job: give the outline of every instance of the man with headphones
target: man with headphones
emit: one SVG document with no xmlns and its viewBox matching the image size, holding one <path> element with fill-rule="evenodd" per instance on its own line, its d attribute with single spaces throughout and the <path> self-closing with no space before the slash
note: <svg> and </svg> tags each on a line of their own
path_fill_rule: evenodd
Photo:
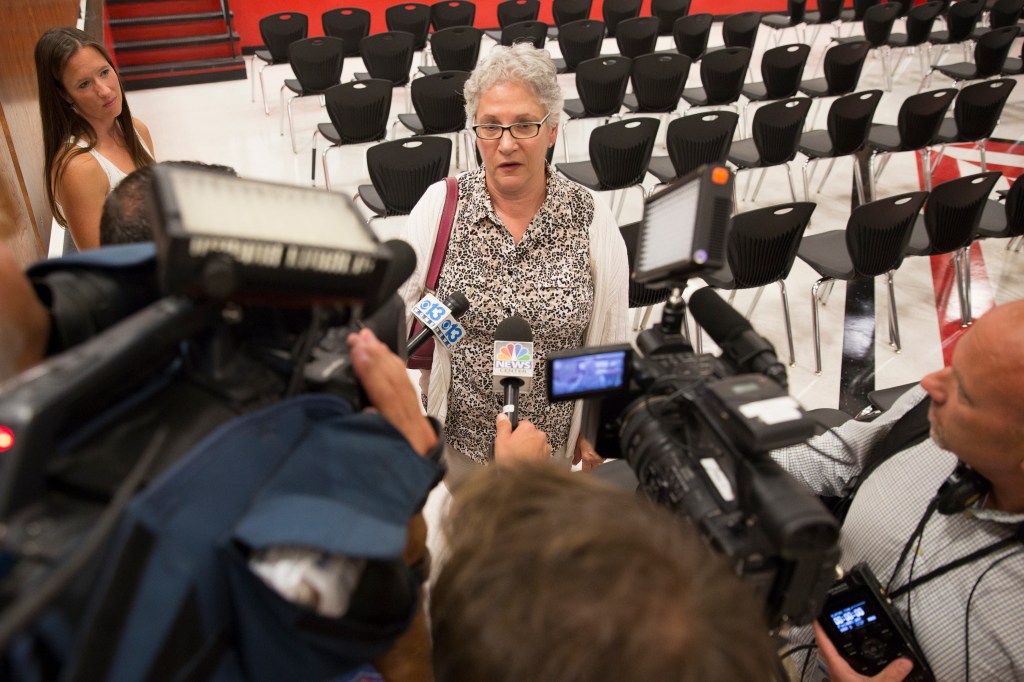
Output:
<svg viewBox="0 0 1024 682">
<path fill-rule="evenodd" d="M 842 530 L 842 569 L 866 562 L 918 644 L 937 680 L 1018 680 L 1024 669 L 1024 639 L 1020 626 L 1024 605 L 1024 438 L 1024 300 L 1000 305 L 978 320 L 958 342 L 950 366 L 928 375 L 879 418 L 867 423 L 852 421 L 805 444 L 772 452 L 773 459 L 821 495 L 851 497 Z M 897 658 L 873 679 L 856 674 L 817 624 L 818 661 L 796 659 L 795 674 L 803 679 L 820 679 L 822 672 L 832 680 L 901 680 L 915 675 L 909 660 Z"/>
</svg>

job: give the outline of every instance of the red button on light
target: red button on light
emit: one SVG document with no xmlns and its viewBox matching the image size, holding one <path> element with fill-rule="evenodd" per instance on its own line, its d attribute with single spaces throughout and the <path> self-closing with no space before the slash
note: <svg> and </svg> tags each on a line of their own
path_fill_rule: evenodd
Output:
<svg viewBox="0 0 1024 682">
<path fill-rule="evenodd" d="M 5 452 L 14 446 L 14 434 L 12 430 L 7 427 L 0 426 L 0 453 Z"/>
</svg>

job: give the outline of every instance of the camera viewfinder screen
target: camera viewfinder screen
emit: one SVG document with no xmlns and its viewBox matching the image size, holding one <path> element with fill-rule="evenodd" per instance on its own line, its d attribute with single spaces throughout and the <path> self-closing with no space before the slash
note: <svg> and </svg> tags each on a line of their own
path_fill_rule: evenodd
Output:
<svg viewBox="0 0 1024 682">
<path fill-rule="evenodd" d="M 869 612 L 867 609 L 866 602 L 862 601 L 830 614 L 829 617 L 839 633 L 844 633 L 852 631 L 873 623 L 877 620 L 877 615 Z"/>
<path fill-rule="evenodd" d="M 564 398 L 617 390 L 625 387 L 628 351 L 622 350 L 564 358 L 553 359 L 549 370 L 552 374 L 550 381 L 552 397 L 560 397 Z"/>
</svg>

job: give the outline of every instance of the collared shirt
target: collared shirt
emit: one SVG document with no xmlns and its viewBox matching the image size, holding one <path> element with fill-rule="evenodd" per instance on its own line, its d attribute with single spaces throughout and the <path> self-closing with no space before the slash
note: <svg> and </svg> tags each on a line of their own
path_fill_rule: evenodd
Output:
<svg viewBox="0 0 1024 682">
<path fill-rule="evenodd" d="M 573 411 L 573 402 L 549 404 L 545 396 L 545 359 L 549 352 L 581 346 L 591 318 L 594 299 L 594 283 L 591 271 L 589 230 L 595 214 L 594 198 L 584 189 L 547 168 L 547 196 L 518 244 L 495 212 L 485 182 L 485 168 L 459 177 L 459 208 L 438 285 L 438 297 L 443 301 L 454 291 L 462 291 L 470 301 L 470 310 L 459 320 L 467 333 L 452 351 L 452 375 L 445 428 L 450 445 L 479 463 L 486 460 L 493 440 L 494 417 L 503 402 L 492 386 L 492 362 L 496 327 L 506 318 L 516 313 L 530 323 L 534 337 L 534 373 L 532 390 L 520 396 L 519 413 L 547 434 L 554 451 L 566 444 Z"/>
</svg>

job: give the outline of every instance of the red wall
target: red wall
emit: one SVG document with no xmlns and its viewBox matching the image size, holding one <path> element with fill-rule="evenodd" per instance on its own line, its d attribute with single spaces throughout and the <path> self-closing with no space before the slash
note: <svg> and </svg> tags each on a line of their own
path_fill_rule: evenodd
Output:
<svg viewBox="0 0 1024 682">
<path fill-rule="evenodd" d="M 296 11 L 308 14 L 310 21 L 310 36 L 322 35 L 320 16 L 325 11 L 343 6 L 359 7 L 369 10 L 372 16 L 371 32 L 375 33 L 385 31 L 384 10 L 394 4 L 398 4 L 400 0 L 233 0 L 229 5 L 235 16 L 234 28 L 240 35 L 243 48 L 253 48 L 262 45 L 257 24 L 262 17 L 281 11 Z M 707 12 L 715 14 L 726 14 L 737 11 L 752 10 L 785 12 L 786 0 L 693 0 L 690 13 Z M 499 0 L 475 0 L 477 7 L 475 24 L 482 28 L 497 27 L 496 8 Z M 553 24 L 549 1 L 543 0 L 539 19 Z M 594 0 L 592 14 L 594 18 L 601 18 L 601 0 Z M 641 15 L 649 15 L 650 0 L 644 0 Z M 807 7 L 816 8 L 816 0 L 810 0 Z M 419 0 L 431 5 L 431 0 Z"/>
</svg>

